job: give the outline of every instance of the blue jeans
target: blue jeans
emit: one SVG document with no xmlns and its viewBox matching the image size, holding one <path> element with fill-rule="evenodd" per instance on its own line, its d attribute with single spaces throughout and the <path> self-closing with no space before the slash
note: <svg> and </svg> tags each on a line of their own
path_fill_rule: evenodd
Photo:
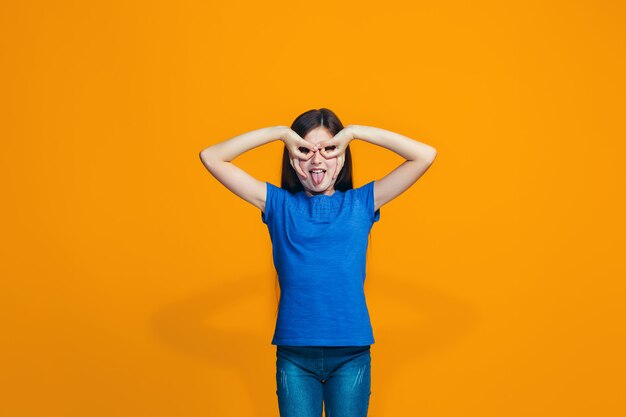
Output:
<svg viewBox="0 0 626 417">
<path fill-rule="evenodd" d="M 281 417 L 321 417 L 323 403 L 326 417 L 367 417 L 369 401 L 371 393 L 371 366 L 370 345 L 362 346 L 296 346 L 276 345 L 276 379 L 279 410 Z"/>
</svg>

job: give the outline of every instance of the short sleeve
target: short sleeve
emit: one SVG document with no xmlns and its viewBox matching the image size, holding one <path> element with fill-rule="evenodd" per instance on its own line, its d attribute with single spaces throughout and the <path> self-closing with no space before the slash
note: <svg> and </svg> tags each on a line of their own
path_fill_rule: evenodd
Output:
<svg viewBox="0 0 626 417">
<path fill-rule="evenodd" d="M 272 219 L 277 202 L 280 197 L 280 193 L 281 189 L 274 185 L 266 181 L 266 192 L 265 207 L 265 211 L 261 211 L 261 218 L 263 223 L 266 224 Z"/>
<path fill-rule="evenodd" d="M 371 217 L 372 223 L 379 221 L 380 217 L 380 209 L 374 211 L 375 204 L 374 191 L 374 182 L 376 181 L 371 181 L 358 189 L 359 193 L 358 194 L 359 198 L 362 203 L 366 208 L 368 213 Z"/>
</svg>

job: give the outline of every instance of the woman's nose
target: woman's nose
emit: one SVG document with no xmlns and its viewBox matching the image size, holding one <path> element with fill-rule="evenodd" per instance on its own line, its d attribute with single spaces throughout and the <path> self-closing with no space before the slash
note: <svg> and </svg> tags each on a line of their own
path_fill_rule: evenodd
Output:
<svg viewBox="0 0 626 417">
<path fill-rule="evenodd" d="M 314 162 L 318 162 L 322 160 L 321 150 L 317 149 L 314 154 L 312 158 L 313 163 Z"/>
</svg>

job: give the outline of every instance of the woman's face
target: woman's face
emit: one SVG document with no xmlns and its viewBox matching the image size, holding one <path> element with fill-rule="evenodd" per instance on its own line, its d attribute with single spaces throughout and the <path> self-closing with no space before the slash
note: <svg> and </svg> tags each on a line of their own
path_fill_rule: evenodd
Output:
<svg viewBox="0 0 626 417">
<path fill-rule="evenodd" d="M 336 179 L 332 179 L 333 174 L 337 168 L 341 170 L 345 158 L 345 154 L 335 157 L 327 159 L 322 155 L 319 149 L 306 161 L 298 160 L 301 168 L 306 173 L 308 178 L 304 181 L 298 174 L 298 177 L 304 188 L 306 194 L 310 196 L 320 194 L 332 195 L 334 192 L 334 186 Z M 303 139 L 313 144 L 323 142 L 333 137 L 327 129 L 323 127 L 319 127 L 310 131 Z M 325 172 L 319 173 L 313 173 L 310 171 L 322 169 Z"/>
</svg>

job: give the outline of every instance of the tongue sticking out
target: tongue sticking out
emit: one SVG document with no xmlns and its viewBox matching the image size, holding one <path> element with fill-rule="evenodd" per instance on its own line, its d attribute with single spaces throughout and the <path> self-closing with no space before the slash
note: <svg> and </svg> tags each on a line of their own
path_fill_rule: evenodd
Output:
<svg viewBox="0 0 626 417">
<path fill-rule="evenodd" d="M 325 173 L 323 172 L 319 173 L 310 173 L 312 174 L 313 182 L 316 184 L 314 185 L 319 185 L 322 181 Z"/>
</svg>

